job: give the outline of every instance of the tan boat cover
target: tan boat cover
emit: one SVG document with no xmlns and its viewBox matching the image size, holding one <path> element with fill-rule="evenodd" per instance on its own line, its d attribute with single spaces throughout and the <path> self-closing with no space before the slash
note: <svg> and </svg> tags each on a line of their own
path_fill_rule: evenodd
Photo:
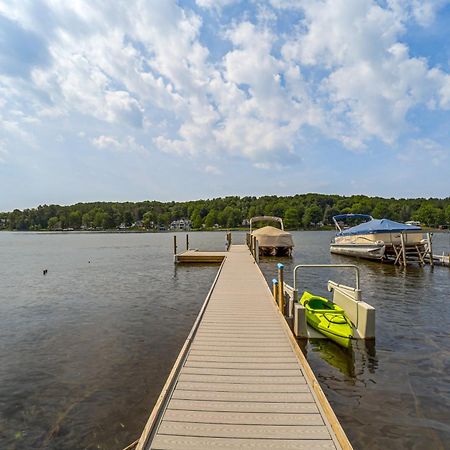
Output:
<svg viewBox="0 0 450 450">
<path fill-rule="evenodd" d="M 252 232 L 252 236 L 255 236 L 257 239 L 260 247 L 294 247 L 292 236 L 291 234 L 287 232 L 271 226 L 266 226 Z"/>
</svg>

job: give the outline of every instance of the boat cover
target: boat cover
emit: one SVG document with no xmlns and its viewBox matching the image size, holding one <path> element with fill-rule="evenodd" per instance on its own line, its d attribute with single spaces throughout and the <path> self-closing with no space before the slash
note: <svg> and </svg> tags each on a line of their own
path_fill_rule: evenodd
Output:
<svg viewBox="0 0 450 450">
<path fill-rule="evenodd" d="M 292 236 L 291 234 L 287 232 L 271 226 L 266 226 L 252 232 L 252 236 L 255 236 L 257 239 L 260 247 L 294 247 Z"/>
<path fill-rule="evenodd" d="M 374 219 L 372 220 L 347 229 L 337 233 L 336 235 L 339 236 L 360 235 L 364 234 L 387 233 L 391 232 L 412 231 L 420 231 L 421 227 L 417 226 L 404 224 L 387 219 Z"/>
</svg>

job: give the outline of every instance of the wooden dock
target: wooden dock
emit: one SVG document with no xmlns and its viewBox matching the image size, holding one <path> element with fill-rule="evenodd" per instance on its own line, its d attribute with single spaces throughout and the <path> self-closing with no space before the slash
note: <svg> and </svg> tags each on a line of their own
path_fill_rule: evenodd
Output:
<svg viewBox="0 0 450 450">
<path fill-rule="evenodd" d="M 229 252 L 218 252 L 214 255 L 223 261 L 195 324 L 182 349 L 147 423 L 136 448 L 141 449 L 329 449 L 352 448 L 336 417 L 275 303 L 263 275 L 247 247 L 243 245 L 232 245 Z M 192 263 L 195 252 L 185 252 Z M 206 259 L 205 252 L 197 252 L 200 259 Z"/>
</svg>

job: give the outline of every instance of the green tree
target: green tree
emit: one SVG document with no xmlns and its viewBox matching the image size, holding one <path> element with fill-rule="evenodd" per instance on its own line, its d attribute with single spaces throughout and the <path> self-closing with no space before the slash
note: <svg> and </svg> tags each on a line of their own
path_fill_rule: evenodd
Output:
<svg viewBox="0 0 450 450">
<path fill-rule="evenodd" d="M 129 227 L 130 226 L 132 225 L 134 217 L 131 211 L 129 210 L 127 210 L 123 212 L 122 216 L 122 220 L 125 225 Z"/>
<path fill-rule="evenodd" d="M 87 228 L 91 228 L 93 225 L 93 220 L 94 214 L 93 216 L 92 212 L 87 212 L 82 215 L 82 225 Z"/>
<path fill-rule="evenodd" d="M 103 224 L 105 219 L 105 215 L 106 215 L 103 211 L 99 210 L 95 213 L 93 221 L 93 226 L 96 228 L 103 228 Z"/>
<path fill-rule="evenodd" d="M 376 205 L 372 212 L 372 216 L 377 219 L 388 218 L 389 214 L 389 209 L 387 204 L 383 201 L 379 201 Z"/>
<path fill-rule="evenodd" d="M 295 229 L 299 227 L 299 216 L 298 211 L 297 209 L 293 207 L 288 207 L 285 212 L 284 219 L 285 224 L 288 229 Z"/>
<path fill-rule="evenodd" d="M 433 206 L 431 203 L 423 203 L 417 211 L 413 214 L 413 218 L 428 226 L 435 227 L 443 223 L 444 216 L 442 210 Z"/>
<path fill-rule="evenodd" d="M 213 209 L 211 209 L 205 218 L 205 226 L 209 228 L 213 227 L 215 224 L 217 219 L 217 215 L 215 210 Z"/>
<path fill-rule="evenodd" d="M 153 222 L 154 225 L 155 220 L 155 216 L 153 212 L 152 211 L 148 211 L 145 213 L 144 214 L 142 219 L 144 227 L 149 228 L 151 228 Z"/>
<path fill-rule="evenodd" d="M 241 213 L 239 209 L 235 207 L 230 207 L 230 208 L 227 214 L 227 221 L 226 226 L 229 228 L 237 227 L 241 225 L 242 220 L 241 215 Z"/>
<path fill-rule="evenodd" d="M 78 229 L 80 228 L 82 223 L 82 219 L 81 212 L 79 211 L 71 211 L 69 214 L 68 221 L 69 227 L 76 229 Z"/>
<path fill-rule="evenodd" d="M 445 210 L 445 213 L 446 223 L 450 225 L 450 205 L 448 205 Z"/>
<path fill-rule="evenodd" d="M 305 209 L 305 212 L 303 218 L 303 224 L 305 228 L 309 228 L 312 225 L 317 225 L 321 220 L 323 216 L 323 213 L 321 209 L 318 205 L 314 204 L 312 204 Z"/>
<path fill-rule="evenodd" d="M 198 229 L 202 228 L 203 221 L 201 215 L 200 216 L 200 211 L 199 209 L 195 209 L 190 218 L 191 222 L 192 220 L 192 225 L 194 229 Z"/>
<path fill-rule="evenodd" d="M 50 230 L 52 230 L 56 227 L 58 226 L 59 222 L 59 218 L 57 217 L 52 217 L 48 219 L 48 224 L 47 228 Z"/>
<path fill-rule="evenodd" d="M 334 223 L 332 217 L 337 215 L 340 213 L 339 212 L 336 208 L 328 206 L 324 212 L 323 221 L 323 223 L 330 224 L 328 225 L 333 225 Z"/>
</svg>

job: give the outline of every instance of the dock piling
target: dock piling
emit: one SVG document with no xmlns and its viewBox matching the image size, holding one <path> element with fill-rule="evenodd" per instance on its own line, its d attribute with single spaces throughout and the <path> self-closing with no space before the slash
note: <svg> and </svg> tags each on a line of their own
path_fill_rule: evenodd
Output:
<svg viewBox="0 0 450 450">
<path fill-rule="evenodd" d="M 229 251 L 231 245 L 232 239 L 232 237 L 231 232 L 227 232 L 226 237 L 226 251 Z"/>
<path fill-rule="evenodd" d="M 186 250 L 189 250 L 189 236 L 190 235 L 186 234 Z"/>
<path fill-rule="evenodd" d="M 403 266 L 406 267 L 407 265 L 406 252 L 404 235 L 402 231 L 400 234 L 401 243 L 401 247 L 403 262 Z"/>
<path fill-rule="evenodd" d="M 432 234 L 431 233 L 427 233 L 427 240 L 429 256 L 429 262 L 431 267 L 434 267 L 433 253 L 432 246 L 432 237 L 431 239 Z"/>
<path fill-rule="evenodd" d="M 274 278 L 272 281 L 273 295 L 275 303 L 279 304 L 278 303 L 278 280 Z"/>
<path fill-rule="evenodd" d="M 280 263 L 277 264 L 278 272 L 278 303 L 280 312 L 284 315 L 284 265 Z"/>
</svg>

